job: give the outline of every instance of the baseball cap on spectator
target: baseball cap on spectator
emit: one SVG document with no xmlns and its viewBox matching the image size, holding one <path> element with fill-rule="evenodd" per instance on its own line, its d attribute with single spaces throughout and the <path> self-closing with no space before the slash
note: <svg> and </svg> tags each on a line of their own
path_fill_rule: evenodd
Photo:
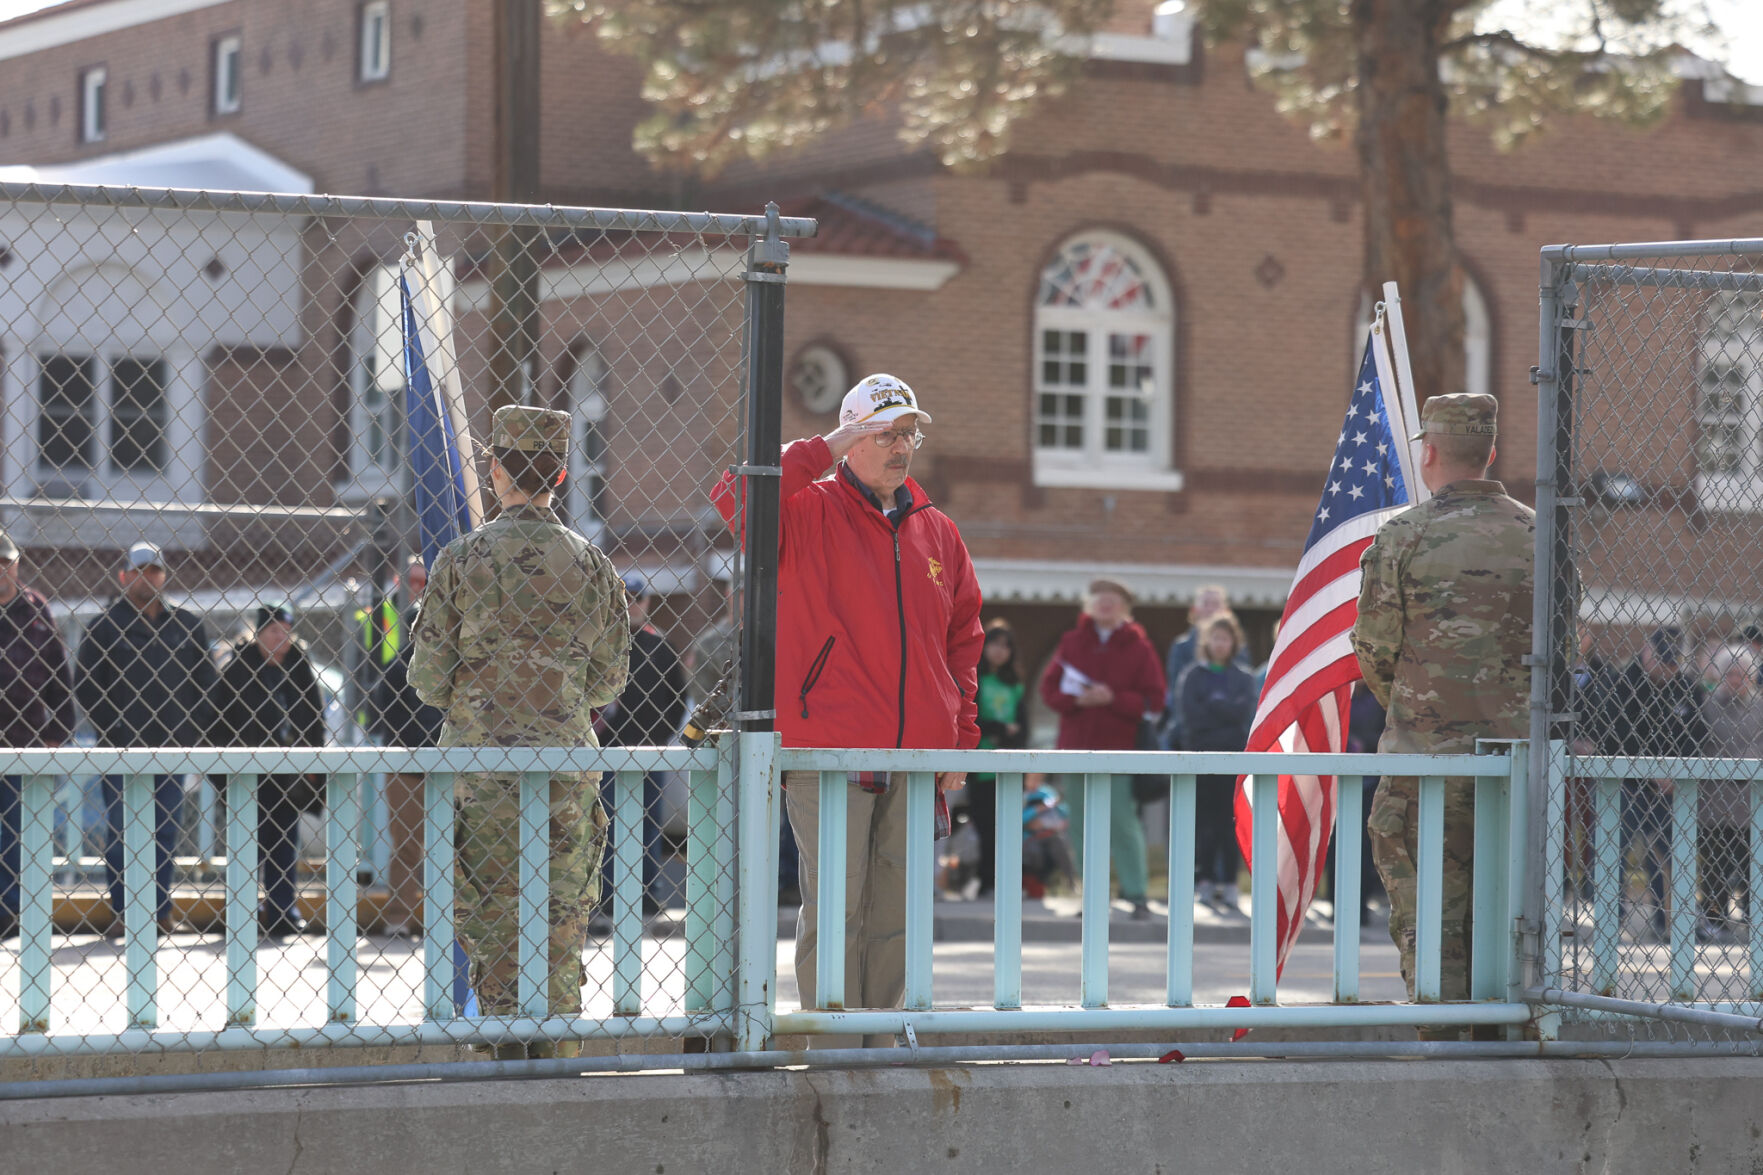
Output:
<svg viewBox="0 0 1763 1175">
<path fill-rule="evenodd" d="M 874 422 L 888 424 L 904 415 L 916 414 L 922 422 L 929 423 L 933 418 L 918 405 L 915 393 L 904 381 L 886 373 L 877 373 L 866 377 L 851 388 L 843 399 L 839 416 L 840 425 L 847 426 Z"/>
<path fill-rule="evenodd" d="M 294 623 L 294 611 L 290 603 L 283 601 L 274 603 L 261 605 L 256 609 L 255 620 L 256 627 L 260 628 L 277 621 L 290 625 Z"/>
<path fill-rule="evenodd" d="M 1105 590 L 1119 595 L 1128 605 L 1135 603 L 1135 597 L 1131 590 L 1119 581 L 1107 578 L 1096 578 L 1090 582 L 1087 588 L 1087 593 L 1092 596 Z"/>
<path fill-rule="evenodd" d="M 628 594 L 634 597 L 641 597 L 647 594 L 647 584 L 642 575 L 636 572 L 630 572 L 623 575 L 622 582 Z"/>
<path fill-rule="evenodd" d="M 7 562 L 16 561 L 19 557 L 19 549 L 16 544 L 4 530 L 0 530 L 0 561 Z"/>
<path fill-rule="evenodd" d="M 1737 635 L 1737 639 L 1745 643 L 1754 644 L 1763 643 L 1763 626 L 1753 623 L 1742 626 Z"/>
<path fill-rule="evenodd" d="M 152 567 L 157 567 L 163 570 L 167 569 L 160 546 L 147 541 L 140 541 L 129 547 L 125 555 L 124 564 L 126 568 L 137 571 Z"/>
<path fill-rule="evenodd" d="M 1648 635 L 1648 643 L 1661 661 L 1673 666 L 1679 663 L 1682 637 L 1682 630 L 1675 626 L 1661 626 Z"/>
</svg>

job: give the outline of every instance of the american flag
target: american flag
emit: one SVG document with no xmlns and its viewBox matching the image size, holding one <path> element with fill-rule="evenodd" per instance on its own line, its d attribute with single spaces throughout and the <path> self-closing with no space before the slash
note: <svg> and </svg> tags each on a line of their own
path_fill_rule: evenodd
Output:
<svg viewBox="0 0 1763 1175">
<path fill-rule="evenodd" d="M 1419 482 L 1406 472 L 1407 434 L 1380 322 L 1371 326 L 1340 436 L 1283 615 L 1246 749 L 1250 751 L 1339 752 L 1344 748 L 1352 686 L 1362 675 L 1350 642 L 1360 588 L 1360 557 L 1384 521 L 1418 499 L 1409 489 Z M 1278 793 L 1278 963 L 1281 970 L 1298 934 L 1322 873 L 1335 813 L 1335 780 L 1333 776 L 1280 775 Z M 1236 828 L 1245 861 L 1252 865 L 1252 800 L 1246 777 L 1241 777 L 1235 799 Z"/>
</svg>

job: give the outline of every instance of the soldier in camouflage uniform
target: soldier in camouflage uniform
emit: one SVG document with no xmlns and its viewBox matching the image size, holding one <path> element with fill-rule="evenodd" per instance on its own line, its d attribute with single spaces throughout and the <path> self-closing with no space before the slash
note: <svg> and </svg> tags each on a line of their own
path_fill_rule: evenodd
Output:
<svg viewBox="0 0 1763 1175">
<path fill-rule="evenodd" d="M 1389 715 L 1378 749 L 1387 753 L 1473 753 L 1477 738 L 1518 738 L 1527 731 L 1528 671 L 1522 661 L 1530 649 L 1534 513 L 1486 477 L 1497 432 L 1497 402 L 1490 395 L 1461 393 L 1430 398 L 1422 409 L 1420 474 L 1433 497 L 1385 522 L 1361 560 L 1362 587 L 1352 641 L 1367 685 Z M 1390 928 L 1412 999 L 1414 989 L 1418 780 L 1390 776 L 1377 789 L 1367 821 L 1373 857 L 1390 897 Z M 1445 782 L 1441 998 L 1468 999 L 1473 840 L 1473 780 L 1449 777 Z"/>
<path fill-rule="evenodd" d="M 450 544 L 436 559 L 415 628 L 409 679 L 420 698 L 444 711 L 440 746 L 597 746 L 590 711 L 617 699 L 626 681 L 630 635 L 623 585 L 605 554 L 561 524 L 549 504 L 566 466 L 570 418 L 561 412 L 513 406 L 497 410 L 492 429 L 492 484 L 503 508 L 496 518 Z M 456 913 L 458 933 L 471 962 L 471 981 L 485 1015 L 514 1015 L 519 1011 L 519 775 L 463 772 L 456 777 Z M 554 774 L 550 783 L 549 1014 L 570 1017 L 581 1011 L 581 952 L 589 916 L 598 896 L 598 870 L 607 821 L 598 799 L 599 772 Z M 574 1054 L 574 1045 L 539 1042 L 498 1048 L 499 1059 Z"/>
</svg>

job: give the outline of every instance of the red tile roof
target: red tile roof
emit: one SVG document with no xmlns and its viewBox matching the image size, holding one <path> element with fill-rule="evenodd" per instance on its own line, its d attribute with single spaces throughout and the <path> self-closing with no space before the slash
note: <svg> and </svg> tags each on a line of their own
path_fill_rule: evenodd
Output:
<svg viewBox="0 0 1763 1175">
<path fill-rule="evenodd" d="M 812 217 L 819 221 L 819 231 L 814 238 L 791 240 L 791 249 L 818 254 L 947 260 L 965 263 L 967 257 L 955 242 L 937 235 L 933 229 L 868 201 L 840 193 L 830 192 L 782 203 L 780 210 L 784 216 Z"/>
</svg>

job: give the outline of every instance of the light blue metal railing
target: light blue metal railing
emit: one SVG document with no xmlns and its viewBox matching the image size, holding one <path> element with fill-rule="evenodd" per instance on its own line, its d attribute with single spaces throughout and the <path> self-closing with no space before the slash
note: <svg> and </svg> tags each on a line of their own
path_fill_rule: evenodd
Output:
<svg viewBox="0 0 1763 1175">
<path fill-rule="evenodd" d="M 1447 1024 L 1519 1025 L 1530 1017 L 1515 931 L 1526 868 L 1526 757 L 1522 746 L 1489 745 L 1485 754 L 1444 756 L 781 749 L 775 734 L 728 735 L 719 750 L 682 748 L 81 750 L 0 751 L 0 773 L 23 776 L 18 1032 L 0 1036 L 0 1056 L 367 1044 L 371 1045 L 673 1035 L 725 1036 L 737 1051 L 760 1052 L 780 1033 L 972 1033 Z M 1275 859 L 1277 771 L 1421 777 L 1416 1004 L 1359 1004 L 1359 930 L 1354 917 L 1338 917 L 1333 952 L 1333 1004 L 1278 1006 L 1275 877 L 1269 868 L 1253 871 L 1247 1008 L 1194 1005 L 1193 862 L 1197 776 L 1247 774 L 1253 778 L 1255 860 Z M 225 1001 L 225 1027 L 200 1031 L 161 1025 L 158 927 L 151 918 L 126 920 L 126 1027 L 114 1032 L 64 1032 L 53 1022 L 51 793 L 55 776 L 72 772 L 123 775 L 127 908 L 151 909 L 154 774 L 226 774 L 225 977 L 211 985 Z M 778 1008 L 776 846 L 783 770 L 820 772 L 835 785 L 855 770 L 905 773 L 908 834 L 906 971 L 903 1009 Z M 295 772 L 327 775 L 324 902 L 325 1024 L 271 1028 L 258 1024 L 256 776 Z M 608 769 L 618 775 L 614 818 L 610 1017 L 546 1017 L 547 772 Z M 422 1019 L 406 1023 L 363 1023 L 360 1018 L 361 946 L 357 923 L 359 774 L 395 770 L 426 775 Z M 518 1017 L 462 1017 L 454 1005 L 453 772 L 489 770 L 522 775 Z M 994 774 L 999 818 L 992 1006 L 940 1008 L 935 1001 L 932 829 L 936 771 Z M 1079 998 L 1075 1007 L 1023 1005 L 1020 811 L 1023 775 L 1030 772 L 1087 776 Z M 1164 998 L 1159 1003 L 1121 1006 L 1108 992 L 1110 812 L 1105 784 L 1114 775 L 1161 775 L 1170 779 L 1169 914 Z M 643 771 L 685 771 L 689 777 L 683 1005 L 662 1011 L 644 998 L 640 796 Z M 1477 780 L 1472 1002 L 1439 1006 L 1444 778 Z M 845 787 L 824 788 L 820 817 L 818 992 L 844 992 Z M 1358 907 L 1360 798 L 1356 782 L 1339 790 L 1336 911 Z"/>
<path fill-rule="evenodd" d="M 1526 804 L 1511 802 L 1526 786 L 1527 760 L 1520 742 L 1517 754 L 1431 755 L 1140 752 L 831 750 L 766 748 L 779 770 L 820 772 L 823 785 L 859 771 L 905 772 L 908 833 L 905 997 L 900 1010 L 846 1010 L 822 997 L 823 1007 L 793 1012 L 743 1005 L 741 1018 L 753 1035 L 741 1047 L 761 1047 L 758 1022 L 769 1012 L 771 1033 L 989 1033 L 1240 1027 L 1353 1027 L 1407 1024 L 1521 1024 L 1530 1018 L 1517 948 L 1514 898 L 1525 890 Z M 1342 775 L 1410 775 L 1420 777 L 1416 1005 L 1358 1005 L 1359 937 L 1356 919 L 1336 919 L 1333 1005 L 1277 1007 L 1277 896 L 1273 869 L 1252 871 L 1248 1008 L 1196 1007 L 1192 1003 L 1194 802 L 1199 775 L 1251 776 L 1254 859 L 1275 860 L 1278 833 L 1276 801 L 1280 771 Z M 998 801 L 994 1000 L 990 1009 L 939 1009 L 933 1004 L 931 822 L 936 772 L 995 773 Z M 1023 774 L 1030 772 L 1086 777 L 1079 999 L 1077 1007 L 1023 1008 L 1021 994 L 1020 842 L 1017 838 Z M 1116 775 L 1167 776 L 1171 782 L 1166 1000 L 1160 1005 L 1111 1007 L 1108 991 L 1110 809 L 1106 784 Z M 1439 1006 L 1443 877 L 1444 782 L 1447 777 L 1472 777 L 1476 794 L 1471 1002 Z M 816 990 L 822 993 L 844 992 L 844 936 L 844 788 L 822 786 Z M 1337 912 L 1359 907 L 1361 794 L 1348 785 L 1339 808 L 1334 900 Z M 775 990 L 774 948 L 743 953 L 742 965 L 763 972 L 743 980 L 744 991 Z M 759 889 L 775 883 L 770 855 L 740 861 L 743 886 Z M 1486 748 L 1507 753 L 1510 743 Z"/>
</svg>

